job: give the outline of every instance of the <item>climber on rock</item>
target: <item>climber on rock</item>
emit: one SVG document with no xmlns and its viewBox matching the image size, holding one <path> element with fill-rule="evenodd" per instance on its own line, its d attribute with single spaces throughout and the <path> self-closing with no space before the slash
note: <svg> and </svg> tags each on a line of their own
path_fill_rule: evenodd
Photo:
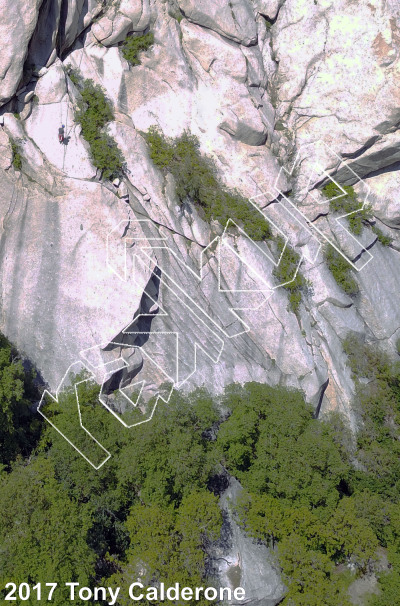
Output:
<svg viewBox="0 0 400 606">
<path fill-rule="evenodd" d="M 63 143 L 64 141 L 64 131 L 65 125 L 61 125 L 63 126 L 59 128 L 58 133 L 59 143 Z"/>
</svg>

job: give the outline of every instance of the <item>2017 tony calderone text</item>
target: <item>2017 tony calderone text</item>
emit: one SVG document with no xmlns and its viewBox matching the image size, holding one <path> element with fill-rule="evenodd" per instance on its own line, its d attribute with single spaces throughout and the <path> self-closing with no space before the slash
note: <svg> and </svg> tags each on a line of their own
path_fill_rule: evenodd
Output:
<svg viewBox="0 0 400 606">
<path fill-rule="evenodd" d="M 169 586 L 162 583 L 158 586 L 145 586 L 139 580 L 123 590 L 119 587 L 91 587 L 82 586 L 77 582 L 68 582 L 62 585 L 55 583 L 38 583 L 34 584 L 22 583 L 18 584 L 11 582 L 5 585 L 5 601 L 24 601 L 31 600 L 51 602 L 56 592 L 62 588 L 67 590 L 69 601 L 98 601 L 106 602 L 111 606 L 115 606 L 119 596 L 125 591 L 133 602 L 145 599 L 151 603 L 159 600 L 172 602 L 204 599 L 211 602 L 215 600 L 230 600 L 241 601 L 245 599 L 245 590 L 240 587 L 234 589 L 230 588 L 198 587 L 181 587 L 179 583 Z"/>
</svg>

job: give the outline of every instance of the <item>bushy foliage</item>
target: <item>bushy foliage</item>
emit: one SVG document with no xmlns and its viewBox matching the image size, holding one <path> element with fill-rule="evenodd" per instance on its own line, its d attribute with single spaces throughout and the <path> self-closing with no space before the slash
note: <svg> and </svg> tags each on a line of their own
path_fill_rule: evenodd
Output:
<svg viewBox="0 0 400 606">
<path fill-rule="evenodd" d="M 18 144 L 13 140 L 11 140 L 12 156 L 12 164 L 15 169 L 16 170 L 20 171 L 22 167 L 22 157 L 20 153 Z"/>
<path fill-rule="evenodd" d="M 200 153 L 198 138 L 186 132 L 175 140 L 167 139 L 159 129 L 153 127 L 145 135 L 150 151 L 150 156 L 155 165 L 160 169 L 171 173 L 175 179 L 176 192 L 181 204 L 188 200 L 195 204 L 198 209 L 207 221 L 216 220 L 224 228 L 230 220 L 242 228 L 253 241 L 260 241 L 274 239 L 277 245 L 279 264 L 274 271 L 274 275 L 289 294 L 289 306 L 292 311 L 297 312 L 301 301 L 302 294 L 307 286 L 307 282 L 298 270 L 300 257 L 281 237 L 274 237 L 269 224 L 261 212 L 256 209 L 251 203 L 238 193 L 224 187 L 218 178 L 215 167 L 210 158 L 204 156 Z"/>
<path fill-rule="evenodd" d="M 260 212 L 238 193 L 223 187 L 217 176 L 215 167 L 210 159 L 201 155 L 197 138 L 186 132 L 180 137 L 174 140 L 167 139 L 160 130 L 153 127 L 144 135 L 150 149 L 150 156 L 156 166 L 161 169 L 170 172 L 175 179 L 177 196 L 182 204 L 187 200 L 192 201 L 203 214 L 206 220 L 217 220 L 224 228 L 230 218 L 246 231 L 249 237 L 257 241 L 268 239 L 272 234 L 268 223 Z"/>
<path fill-rule="evenodd" d="M 225 462 L 232 474 L 239 479 L 249 491 L 257 493 L 267 493 L 274 497 L 294 502 L 313 509 L 320 508 L 335 508 L 341 496 L 339 488 L 340 483 L 346 485 L 349 469 L 348 461 L 342 461 L 342 451 L 339 445 L 335 444 L 328 426 L 314 419 L 312 409 L 305 404 L 303 396 L 300 391 L 292 391 L 279 387 L 274 388 L 250 382 L 242 388 L 236 387 L 234 391 L 228 391 L 226 397 L 232 412 L 228 420 L 221 425 L 218 437 L 218 443 L 222 449 Z M 292 453 L 291 457 L 286 456 L 288 452 Z"/>
<path fill-rule="evenodd" d="M 80 92 L 82 99 L 79 104 L 79 110 L 78 114 L 79 124 L 81 125 L 83 134 L 86 140 L 90 141 L 98 136 L 98 131 L 114 118 L 112 109 L 101 87 L 90 80 L 85 80 L 82 88 Z"/>
<path fill-rule="evenodd" d="M 32 400 L 38 396 L 33 380 L 34 376 L 32 372 L 26 372 L 16 351 L 4 336 L 0 334 L 0 465 L 8 465 L 18 454 L 27 456 L 33 447 L 39 435 L 39 425 L 31 412 Z"/>
<path fill-rule="evenodd" d="M 400 362 L 392 362 L 390 358 L 376 347 L 369 346 L 356 336 L 349 335 L 344 344 L 344 349 L 348 355 L 350 367 L 357 382 L 357 397 L 362 423 L 361 428 L 358 434 L 359 458 L 365 471 L 358 479 L 366 489 L 376 491 L 390 499 L 400 500 L 400 437 Z"/>
<path fill-rule="evenodd" d="M 91 524 L 90 508 L 69 498 L 55 476 L 51 461 L 43 457 L 16 467 L 11 474 L 0 476 L 0 597 L 6 597 L 2 589 L 11 579 L 17 584 L 33 580 L 41 581 L 43 585 L 51 579 L 59 583 L 61 589 L 55 593 L 52 602 L 56 606 L 61 606 L 68 602 L 68 596 L 62 586 L 65 582 L 76 581 L 87 584 L 93 577 L 96 554 L 87 544 L 86 537 Z M 37 604 L 36 597 L 32 596 L 24 603 L 30 606 Z M 85 602 L 78 601 L 79 606 Z"/>
<path fill-rule="evenodd" d="M 387 428 L 397 426 L 398 419 L 394 419 L 394 393 L 399 403 L 397 371 L 383 356 L 375 367 L 376 355 L 370 349 L 362 373 L 374 371 L 379 381 L 388 382 L 391 392 L 379 392 L 379 406 L 384 406 L 385 414 L 376 416 L 373 411 L 377 404 L 373 397 L 365 413 L 366 430 L 360 431 L 356 445 L 339 415 L 332 415 L 323 421 L 316 420 L 299 393 L 255 384 L 232 387 L 226 392 L 226 403 L 231 411 L 229 418 L 221 425 L 218 437 L 224 464 L 232 474 L 239 478 L 245 489 L 237 509 L 241 525 L 254 537 L 277 549 L 288 592 L 283 602 L 286 606 L 309 605 L 345 606 L 349 604 L 347 588 L 353 577 L 347 573 L 340 573 L 337 564 L 352 562 L 360 572 L 366 571 L 376 559 L 376 551 L 379 545 L 393 551 L 400 550 L 400 517 L 398 504 L 400 497 L 399 468 L 399 450 L 396 431 L 388 442 L 381 427 L 382 417 L 387 418 Z M 391 575 L 382 575 L 382 586 L 388 595 L 382 603 L 386 605 L 398 584 L 399 568 L 395 568 L 396 556 L 390 555 L 394 567 Z M 352 341 L 346 347 L 353 352 L 364 351 L 363 346 Z M 373 456 L 364 456 L 369 452 L 377 454 L 375 465 Z M 377 439 L 381 449 L 378 454 Z"/>
<path fill-rule="evenodd" d="M 357 507 L 360 515 L 367 517 L 382 546 L 387 548 L 392 570 L 380 576 L 381 595 L 372 598 L 371 605 L 376 606 L 388 606 L 393 603 L 400 587 L 400 403 L 400 362 L 394 362 L 376 346 L 368 345 L 355 335 L 349 335 L 343 343 L 357 387 L 357 399 L 361 421 L 361 426 L 357 436 L 357 469 L 353 473 L 352 485 L 357 497 Z"/>
<path fill-rule="evenodd" d="M 302 299 L 302 295 L 309 284 L 299 270 L 300 256 L 287 243 L 285 247 L 285 242 L 281 236 L 276 239 L 277 243 L 280 262 L 274 270 L 273 274 L 277 279 L 289 293 L 289 305 L 291 310 L 296 313 L 298 310 Z"/>
<path fill-rule="evenodd" d="M 349 186 L 341 186 L 345 193 L 332 181 L 323 187 L 322 191 L 330 201 L 330 210 L 334 212 L 342 214 L 355 213 L 348 217 L 349 227 L 350 231 L 356 235 L 360 235 L 362 232 L 363 225 L 369 225 L 381 244 L 388 247 L 392 242 L 392 238 L 384 234 L 376 225 L 372 225 L 373 215 L 371 205 L 366 204 L 362 206 L 353 187 Z"/>
<path fill-rule="evenodd" d="M 118 571 L 107 580 L 107 584 L 113 586 L 130 586 L 133 571 L 140 569 L 146 571 L 140 580 L 147 584 L 164 582 L 166 586 L 171 586 L 178 582 L 183 586 L 201 586 L 206 574 L 206 559 L 205 550 L 211 542 L 219 538 L 222 525 L 222 514 L 218 504 L 218 498 L 204 490 L 200 492 L 194 492 L 184 498 L 177 509 L 170 509 L 157 505 L 145 505 L 138 503 L 130 510 L 126 523 L 130 538 L 130 545 L 125 561 L 119 563 Z M 207 603 L 205 599 L 195 602 L 200 606 Z M 130 604 L 130 600 L 122 600 L 121 605 Z M 177 601 L 180 606 L 186 602 Z"/>
<path fill-rule="evenodd" d="M 371 206 L 365 205 L 361 208 L 361 204 L 357 198 L 356 192 L 352 186 L 341 186 L 345 193 L 331 180 L 328 184 L 323 187 L 322 191 L 330 201 L 330 209 L 334 212 L 343 214 L 354 213 L 348 217 L 349 225 L 350 230 L 356 235 L 361 235 L 363 225 L 373 218 Z"/>
<path fill-rule="evenodd" d="M 217 498 L 208 489 L 212 477 L 222 466 L 245 487 L 237 507 L 238 521 L 251 536 L 275 548 L 288 591 L 283 606 L 348 606 L 347 587 L 355 575 L 342 570 L 351 562 L 360 575 L 374 564 L 378 545 L 387 550 L 392 569 L 380 577 L 381 594 L 373 600 L 373 606 L 388 606 L 398 590 L 400 579 L 400 440 L 400 366 L 351 335 L 344 344 L 357 385 L 357 396 L 362 424 L 355 440 L 338 413 L 318 421 L 300 391 L 254 383 L 227 387 L 223 401 L 223 416 L 214 399 L 202 389 L 186 396 L 175 392 L 168 403 L 160 403 L 152 422 L 135 427 L 135 440 L 98 402 L 99 387 L 89 382 L 82 384 L 79 393 L 80 410 L 86 427 L 114 454 L 111 460 L 97 472 L 50 426 L 46 425 L 37 448 L 29 457 L 0 473 L 0 583 L 12 577 L 16 581 L 77 581 L 89 585 L 100 578 L 103 584 L 123 587 L 120 606 L 128 605 L 126 587 L 141 574 L 146 582 L 199 586 L 207 582 L 207 549 L 220 535 L 222 520 Z M 0 388 L 3 392 L 1 428 L 8 428 L 11 393 L 18 404 L 24 382 L 16 359 L 10 359 L 10 345 L 5 341 L 0 349 Z M 78 425 L 74 388 L 67 389 L 59 403 L 51 402 L 58 424 L 67 434 Z M 61 591 L 53 602 L 60 606 L 67 600 Z"/>
<path fill-rule="evenodd" d="M 357 295 L 359 291 L 359 287 L 357 282 L 353 276 L 351 266 L 341 254 L 332 246 L 328 245 L 325 249 L 325 257 L 328 267 L 337 283 L 348 295 L 353 296 Z"/>
<path fill-rule="evenodd" d="M 179 24 L 183 20 L 184 16 L 181 12 L 176 11 L 176 12 L 171 15 Z"/>
<path fill-rule="evenodd" d="M 201 583 L 205 573 L 206 547 L 219 536 L 222 519 L 216 498 L 206 489 L 217 462 L 215 444 L 205 437 L 206 431 L 218 421 L 219 415 L 213 401 L 206 392 L 199 390 L 185 398 L 175 393 L 165 408 L 160 405 L 153 423 L 139 426 L 133 443 L 131 431 L 121 432 L 121 426 L 98 402 L 99 387 L 89 382 L 81 385 L 79 396 L 80 410 L 86 426 L 107 448 L 120 450 L 107 465 L 96 471 L 50 426 L 46 425 L 35 456 L 4 475 L 0 472 L 0 585 L 6 578 L 21 582 L 33 578 L 44 583 L 50 578 L 59 582 L 74 581 L 89 584 L 103 575 L 110 584 L 131 583 L 130 571 L 144 562 L 149 578 L 174 582 L 181 581 L 184 585 L 195 586 Z M 57 414 L 57 427 L 69 436 L 78 424 L 74 388 L 66 389 L 59 401 L 46 408 L 46 414 Z M 58 606 L 68 601 L 60 590 L 53 602 Z"/>
<path fill-rule="evenodd" d="M 114 119 L 114 115 L 111 106 L 106 97 L 101 87 L 90 80 L 84 80 L 80 86 L 81 99 L 79 103 L 75 118 L 77 123 L 81 125 L 83 138 L 89 143 L 90 149 L 91 159 L 95 167 L 101 171 L 103 178 L 108 179 L 120 175 L 122 171 L 124 159 L 115 141 L 105 130 L 107 123 Z"/>
<path fill-rule="evenodd" d="M 148 50 L 154 43 L 154 34 L 150 32 L 146 34 L 139 36 L 130 36 L 126 39 L 122 45 L 122 52 L 123 56 L 132 66 L 136 66 L 140 64 L 139 53 Z"/>
<path fill-rule="evenodd" d="M 372 225 L 371 228 L 373 232 L 377 237 L 378 241 L 384 246 L 390 246 L 393 240 L 390 236 L 385 235 L 380 228 L 379 229 L 376 225 Z"/>
<path fill-rule="evenodd" d="M 101 133 L 98 137 L 93 140 L 90 146 L 91 158 L 94 166 L 100 170 L 104 179 L 111 179 L 118 176 L 121 176 L 124 159 L 122 154 L 115 141 L 108 133 Z"/>
<path fill-rule="evenodd" d="M 379 587 L 380 593 L 376 596 L 372 596 L 367 606 L 392 606 L 397 603 L 400 595 L 400 553 L 392 549 L 389 551 L 390 571 L 387 571 L 379 575 Z"/>
</svg>

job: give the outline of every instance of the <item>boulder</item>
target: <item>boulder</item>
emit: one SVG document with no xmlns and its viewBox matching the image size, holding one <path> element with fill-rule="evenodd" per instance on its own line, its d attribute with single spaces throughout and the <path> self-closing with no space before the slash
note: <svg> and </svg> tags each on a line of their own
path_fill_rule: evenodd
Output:
<svg viewBox="0 0 400 606">
<path fill-rule="evenodd" d="M 35 93 L 33 92 L 35 91 L 31 91 L 24 95 L 23 100 L 24 103 L 27 103 L 33 99 Z"/>
<path fill-rule="evenodd" d="M 127 35 L 133 28 L 132 22 L 130 18 L 120 13 L 118 13 L 112 20 L 107 16 L 103 17 L 100 21 L 93 26 L 92 31 L 97 40 L 105 46 L 111 46 L 123 41 Z"/>
<path fill-rule="evenodd" d="M 25 123 L 27 135 L 32 139 L 51 165 L 72 177 L 83 178 L 94 178 L 96 171 L 90 162 L 88 147 L 80 136 L 80 128 L 74 122 L 75 106 L 73 92 L 71 89 L 72 103 L 67 92 L 66 79 L 64 69 L 60 63 L 55 63 L 39 81 L 36 88 L 36 93 L 39 99 L 38 103 L 33 105 L 32 113 Z M 58 140 L 58 129 L 65 124 L 65 137 L 64 144 L 60 144 Z"/>
<path fill-rule="evenodd" d="M 83 179 L 90 179 L 95 177 L 96 171 L 90 160 L 88 146 L 80 136 L 81 130 L 74 122 L 74 108 L 66 94 L 60 101 L 48 104 L 38 104 L 33 106 L 32 114 L 26 121 L 26 131 L 41 151 L 50 164 L 71 177 Z M 65 139 L 63 145 L 58 142 L 58 130 L 63 123 L 65 127 Z"/>
<path fill-rule="evenodd" d="M 29 2 L 22 0 L 16 0 L 11 7 L 7 0 L 0 0 L 0 38 L 2 42 L 2 52 L 0 58 L 0 106 L 7 102 L 15 93 L 23 74 L 24 63 L 27 56 L 29 42 L 37 24 L 39 12 L 42 0 L 32 0 Z"/>
<path fill-rule="evenodd" d="M 55 61 L 57 57 L 57 52 L 54 48 L 46 64 L 46 67 L 49 68 Z"/>
<path fill-rule="evenodd" d="M 258 47 L 248 47 L 242 46 L 241 49 L 244 56 L 246 60 L 247 66 L 247 82 L 250 87 L 260 87 L 265 89 L 266 85 L 266 76 L 264 68 L 262 55 Z"/>
<path fill-rule="evenodd" d="M 400 311 L 398 303 L 398 295 L 400 287 L 400 276 L 398 270 L 400 259 L 400 252 L 384 247 L 377 243 L 370 251 L 374 257 L 358 275 L 358 279 L 361 289 L 361 294 L 359 306 L 359 312 L 375 339 L 381 340 L 388 339 L 400 328 Z"/>
<path fill-rule="evenodd" d="M 126 113 L 130 111 L 126 101 L 127 96 L 125 80 L 129 73 L 124 71 L 127 69 L 127 64 L 118 48 L 118 47 L 107 48 L 101 45 L 95 44 L 90 44 L 83 49 L 79 49 L 71 53 L 65 62 L 65 66 L 71 67 L 81 73 L 83 78 L 92 79 L 105 90 L 109 99 L 117 112 Z M 70 91 L 73 87 L 71 82 L 69 86 Z"/>
<path fill-rule="evenodd" d="M 51 67 L 44 76 L 40 78 L 35 88 L 35 93 L 37 96 L 41 105 L 45 105 L 59 102 L 63 99 L 67 92 L 66 77 L 64 69 L 60 61 Z"/>
<path fill-rule="evenodd" d="M 251 146 L 257 146 L 262 145 L 266 142 L 267 136 L 267 130 L 258 112 L 256 112 L 254 106 L 248 97 L 242 97 L 239 102 L 230 107 L 226 108 L 223 115 L 223 120 L 219 123 L 219 128 L 232 136 L 239 141 Z"/>
<path fill-rule="evenodd" d="M 273 551 L 249 536 L 238 523 L 234 510 L 244 489 L 235 478 L 231 477 L 226 480 L 229 484 L 220 497 L 219 504 L 223 512 L 223 523 L 220 540 L 210 548 L 211 560 L 210 564 L 218 577 L 220 586 L 232 588 L 241 587 L 245 590 L 247 603 L 257 606 L 276 606 L 281 602 L 287 590 L 280 579 L 276 557 Z M 239 603 L 236 601 L 228 601 L 227 604 Z"/>
<path fill-rule="evenodd" d="M 139 304 L 141 293 L 135 295 L 131 281 L 125 284 L 107 267 L 106 235 L 122 220 L 126 219 L 126 205 L 98 183 L 71 180 L 58 189 L 58 198 L 52 198 L 32 188 L 26 190 L 20 187 L 16 190 L 15 201 L 9 212 L 2 238 L 5 253 L 0 262 L 3 310 L 11 305 L 19 313 L 3 317 L 1 328 L 36 365 L 52 388 L 56 388 L 70 364 L 80 359 L 80 351 L 110 341 L 132 318 Z"/>
<path fill-rule="evenodd" d="M 363 177 L 373 170 L 381 169 L 398 161 L 398 142 L 395 133 L 399 119 L 398 109 L 400 98 L 396 74 L 400 64 L 400 37 L 398 9 L 382 0 L 372 3 L 360 0 L 355 16 L 351 4 L 346 0 L 324 3 L 299 3 L 295 0 L 289 0 L 283 4 L 272 32 L 272 50 L 278 66 L 271 88 L 277 100 L 277 113 L 287 124 L 290 135 L 282 134 L 281 144 L 286 150 L 295 143 L 297 149 L 313 141 L 322 140 L 335 151 L 352 160 L 354 169 Z M 349 175 L 344 173 L 339 176 L 343 182 L 350 182 Z M 309 157 L 306 162 L 310 168 L 317 158 Z M 367 106 L 369 112 L 359 111 Z"/>
<path fill-rule="evenodd" d="M 145 349 L 164 367 L 171 363 L 170 350 L 158 337 L 175 327 L 182 336 L 182 362 L 189 371 L 196 338 L 208 349 L 204 335 L 210 334 L 212 357 L 200 352 L 194 370 L 182 390 L 202 385 L 219 394 L 227 383 L 254 380 L 300 388 L 319 412 L 335 408 L 347 414 L 354 427 L 350 404 L 355 389 L 341 342 L 349 331 L 380 341 L 390 352 L 400 331 L 398 251 L 382 247 L 368 227 L 355 242 L 337 223 L 321 193 L 314 194 L 315 164 L 324 181 L 329 173 L 349 184 L 359 180 L 350 169 L 360 173 L 371 187 L 373 211 L 391 233 L 398 233 L 399 95 L 397 85 L 399 35 L 397 22 L 399 13 L 394 2 L 359 0 L 356 15 L 349 0 L 300 3 L 295 0 L 178 1 L 186 17 L 177 23 L 162 0 L 124 0 L 109 6 L 96 24 L 73 46 L 63 64 L 56 57 L 54 31 L 61 31 L 61 50 L 69 49 L 103 4 L 92 0 L 64 0 L 58 26 L 58 3 L 43 2 L 36 32 L 32 1 L 18 22 L 7 14 L 6 40 L 20 67 L 1 59 L 5 66 L 3 84 L 19 97 L 9 103 L 0 135 L 2 192 L 0 198 L 2 240 L 0 267 L 2 290 L 1 328 L 34 361 L 52 388 L 82 349 L 117 337 L 138 311 L 159 311 Z M 311 282 L 296 316 L 288 308 L 288 291 L 275 281 L 268 244 L 256 246 L 233 230 L 224 236 L 229 245 L 220 259 L 209 243 L 223 232 L 217 221 L 206 222 L 194 202 L 177 200 L 174 178 L 155 169 L 141 133 L 156 124 L 170 137 L 180 136 L 186 129 L 198 137 L 201 152 L 211 158 L 222 184 L 248 198 L 262 194 L 254 203 L 272 213 L 278 193 L 291 190 L 299 208 L 319 231 L 320 242 L 333 239 L 343 250 L 356 257 L 362 243 L 374 258 L 356 275 L 361 294 L 351 299 L 338 287 L 321 254 L 315 262 L 304 260 L 300 270 Z M 115 119 L 108 128 L 126 158 L 126 173 L 117 190 L 112 184 L 92 181 L 99 178 L 73 117 L 80 92 L 64 74 L 68 65 L 103 87 L 114 108 Z M 191 296 L 224 337 L 215 339 L 192 309 L 167 290 L 154 302 L 144 301 L 144 288 L 155 288 L 150 265 L 121 281 L 126 243 L 127 267 L 132 270 L 137 243 L 161 234 L 169 244 L 154 253 L 160 268 Z M 143 31 L 151 25 L 156 42 L 150 51 L 141 54 L 141 65 L 130 68 L 116 45 L 131 31 Z M 308 252 L 315 243 L 307 230 L 288 215 L 273 222 L 299 254 Z M 151 374 L 144 356 L 125 351 L 133 370 Z M 12 166 L 10 137 L 19 145 L 23 163 L 17 179 Z M 115 269 L 107 256 L 107 235 L 115 225 Z M 38 58 L 21 82 L 22 66 L 30 38 L 29 54 Z M 66 124 L 67 145 L 58 144 L 57 132 L 61 123 Z M 117 354 L 111 348 L 98 354 L 105 362 Z M 231 335 L 245 321 L 249 330 Z M 20 121 L 11 114 L 23 108 Z M 27 101 L 34 91 L 40 102 Z M 145 218 L 150 221 L 145 230 L 139 224 Z M 262 14 L 276 21 L 272 28 Z M 239 318 L 231 313 L 240 308 Z"/>
<path fill-rule="evenodd" d="M 112 35 L 113 31 L 113 20 L 108 17 L 110 16 L 103 16 L 98 22 L 94 24 L 92 28 L 92 32 L 96 39 L 100 42 L 108 38 Z"/>
<path fill-rule="evenodd" d="M 398 170 L 384 172 L 367 179 L 366 183 L 370 189 L 370 194 L 368 200 L 372 207 L 374 215 L 380 219 L 384 223 L 398 229 L 400 226 L 400 207 L 398 201 L 400 197 L 400 180 Z M 360 184 L 354 188 L 357 193 L 362 190 Z"/>
<path fill-rule="evenodd" d="M 103 7 L 101 0 L 66 0 L 63 4 L 61 16 L 61 30 L 64 34 L 62 40 L 62 52 L 69 48 L 70 48 L 76 39 L 84 29 L 88 27 L 96 16 L 100 13 Z"/>
<path fill-rule="evenodd" d="M 270 20 L 274 20 L 276 18 L 279 8 L 283 4 L 284 0 L 252 0 L 253 5 L 255 10 L 262 15 L 266 17 Z"/>
<path fill-rule="evenodd" d="M 125 40 L 127 34 L 133 31 L 138 32 L 142 32 L 149 26 L 151 14 L 149 0 L 136 0 L 132 2 L 131 0 L 124 0 L 118 5 L 111 5 L 101 19 L 93 25 L 92 32 L 97 40 L 107 47 L 115 45 Z"/>
<path fill-rule="evenodd" d="M 129 18 L 133 25 L 137 25 L 142 17 L 143 9 L 143 4 L 142 0 L 122 0 L 119 6 L 119 12 L 123 14 Z"/>
<path fill-rule="evenodd" d="M 5 114 L 5 128 L 7 135 L 15 141 L 19 148 L 19 152 L 22 157 L 23 162 L 22 167 L 22 172 L 27 175 L 31 182 L 37 184 L 51 195 L 56 195 L 54 172 L 51 169 L 51 165 L 48 163 L 36 144 L 28 137 L 25 129 L 26 123 L 23 124 L 21 120 L 16 119 L 12 114 Z"/>
<path fill-rule="evenodd" d="M 154 13 L 150 4 L 150 0 L 142 0 L 143 11 L 140 19 L 138 23 L 133 22 L 133 27 L 134 31 L 141 32 L 148 28 L 150 24 L 155 17 Z"/>
<path fill-rule="evenodd" d="M 128 17 L 132 23 L 133 31 L 142 32 L 149 26 L 152 12 L 150 6 L 150 0 L 122 0 L 119 8 L 119 12 Z"/>
<path fill-rule="evenodd" d="M 231 0 L 229 3 L 224 0 L 179 0 L 179 5 L 181 10 L 187 18 L 197 24 L 215 31 L 235 41 L 248 46 L 256 43 L 257 39 L 257 29 L 253 10 L 249 0 Z"/>
<path fill-rule="evenodd" d="M 184 20 L 181 24 L 184 48 L 189 52 L 197 59 L 204 70 L 208 72 L 212 69 L 214 74 L 220 74 L 227 75 L 241 82 L 245 82 L 247 73 L 247 69 L 246 60 L 241 51 L 239 46 L 216 33 L 210 30 L 208 30 Z"/>
</svg>

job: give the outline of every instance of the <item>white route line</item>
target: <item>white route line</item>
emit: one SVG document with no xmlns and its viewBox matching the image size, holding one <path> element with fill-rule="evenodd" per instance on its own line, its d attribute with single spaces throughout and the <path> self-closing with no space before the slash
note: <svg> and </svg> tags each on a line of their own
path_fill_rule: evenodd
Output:
<svg viewBox="0 0 400 606">
<path fill-rule="evenodd" d="M 324 239 L 328 243 L 358 272 L 362 270 L 374 257 L 355 236 L 349 230 L 340 220 L 356 214 L 364 209 L 367 204 L 370 193 L 370 187 L 355 172 L 342 158 L 321 140 L 313 144 L 308 144 L 301 147 L 297 154 L 291 170 L 289 171 L 282 167 L 274 184 L 274 188 L 296 212 L 303 216 L 304 221 Z M 338 245 L 321 231 L 315 224 L 311 222 L 298 206 L 288 199 L 278 186 L 282 171 L 291 177 L 304 156 L 304 150 L 310 147 L 317 147 L 321 144 L 330 154 L 334 154 L 339 162 L 336 171 L 338 173 L 339 167 L 344 168 L 351 172 L 357 183 L 362 183 L 367 193 L 364 198 L 362 205 L 357 210 L 335 217 L 335 220 L 348 237 L 355 241 L 360 248 L 360 254 L 366 255 L 367 259 L 361 266 L 357 266 L 338 246 Z M 315 174 L 320 177 L 311 185 L 313 175 L 311 174 L 308 183 L 307 193 L 316 201 L 312 193 L 315 183 L 323 181 L 322 176 L 334 183 L 342 193 L 331 199 L 325 201 L 327 205 L 333 200 L 338 199 L 347 195 L 347 193 L 339 183 L 316 161 L 314 164 Z"/>
<path fill-rule="evenodd" d="M 59 403 L 60 392 L 65 381 L 71 370 L 75 366 L 82 364 L 79 362 L 75 362 L 68 368 L 56 392 L 55 398 L 48 390 L 44 391 L 37 410 L 55 430 L 95 469 L 98 470 L 108 461 L 111 456 L 111 454 L 93 435 L 89 430 L 87 430 L 83 424 L 79 400 L 78 390 L 77 388 L 80 384 L 87 383 L 91 378 L 89 377 L 74 384 L 75 394 L 78 410 L 79 422 L 80 426 L 88 435 L 104 452 L 107 456 L 102 461 L 99 465 L 94 464 L 63 432 L 59 429 L 41 409 L 46 396 L 49 396 L 54 402 Z M 94 379 L 93 374 L 92 379 Z"/>
<path fill-rule="evenodd" d="M 221 236 L 214 239 L 200 254 L 200 265 L 199 272 L 194 271 L 178 254 L 167 245 L 168 238 L 158 231 L 159 235 L 146 237 L 142 228 L 146 225 L 158 229 L 151 219 L 124 219 L 108 233 L 106 246 L 107 258 L 106 265 L 121 281 L 128 282 L 127 257 L 127 242 L 134 242 L 136 248 L 130 248 L 133 264 L 132 275 L 134 284 L 140 285 L 135 278 L 136 263 L 141 263 L 147 271 L 159 267 L 153 252 L 160 249 L 171 254 L 177 263 L 182 266 L 201 284 L 204 279 L 204 268 L 209 261 L 205 255 L 213 255 L 217 262 L 217 273 L 218 293 L 260 293 L 264 298 L 258 306 L 240 307 L 229 307 L 230 312 L 244 329 L 240 332 L 231 333 L 227 331 L 234 322 L 225 327 L 206 312 L 162 266 L 161 268 L 160 286 L 170 291 L 178 300 L 211 334 L 219 345 L 212 345 L 208 349 L 196 338 L 194 342 L 194 367 L 184 379 L 180 380 L 180 338 L 183 331 L 137 331 L 129 329 L 142 317 L 153 317 L 169 315 L 157 301 L 142 287 L 142 296 L 146 295 L 157 307 L 157 313 L 139 313 L 119 334 L 135 336 L 155 335 L 175 337 L 176 346 L 175 357 L 175 375 L 171 376 L 143 347 L 113 340 L 82 350 L 79 355 L 84 359 L 71 365 L 64 376 L 54 397 L 46 389 L 37 410 L 79 454 L 97 470 L 112 456 L 83 425 L 77 387 L 82 383 L 95 379 L 95 374 L 102 373 L 99 401 L 125 428 L 131 428 L 150 421 L 153 417 L 160 399 L 168 404 L 174 388 L 181 388 L 197 370 L 197 356 L 200 349 L 213 363 L 218 364 L 224 348 L 224 337 L 230 339 L 248 332 L 250 328 L 237 312 L 259 309 L 277 289 L 294 281 L 304 258 L 314 264 L 322 246 L 315 232 L 335 248 L 357 271 L 361 271 L 373 257 L 349 231 L 339 222 L 340 227 L 356 242 L 370 258 L 359 268 L 326 236 L 306 216 L 278 187 L 282 170 L 291 176 L 301 159 L 301 147 L 290 172 L 282 168 L 273 187 L 282 199 L 278 200 L 269 190 L 263 191 L 264 183 L 260 187 L 260 193 L 250 198 L 250 203 L 274 228 L 285 243 L 278 262 L 251 239 L 233 219 L 229 219 Z M 122 355 L 114 361 L 96 363 L 91 360 L 91 353 L 99 357 L 104 348 L 111 346 L 137 350 L 161 371 L 171 385 L 167 397 L 158 393 L 150 411 L 142 421 L 129 424 L 109 405 L 104 393 L 105 383 L 117 372 L 131 367 Z M 265 208 L 274 202 L 279 210 L 301 227 L 316 244 L 316 251 L 303 250 L 293 278 L 284 284 L 270 285 L 253 264 L 237 252 L 228 240 L 227 231 L 232 225 L 239 231 L 240 235 L 252 244 L 262 258 L 278 268 L 290 239 L 256 202 L 267 194 L 269 201 Z M 65 436 L 41 410 L 43 399 L 47 395 L 59 404 L 59 394 L 71 369 L 79 364 L 89 372 L 90 377 L 75 384 L 75 390 L 80 426 L 107 456 L 99 465 L 95 464 Z M 254 289 L 232 290 L 222 288 L 221 270 L 223 250 L 228 250 L 256 276 L 262 286 Z M 133 407 L 137 409 L 146 381 L 145 379 L 117 390 Z M 314 166 L 317 174 L 330 179 L 343 193 L 334 199 L 346 195 L 345 190 L 316 162 Z M 140 389 L 135 401 L 125 392 L 139 385 Z M 347 218 L 363 209 L 367 201 L 368 193 L 362 207 L 356 211 L 340 216 L 336 220 Z M 135 232 L 135 226 L 140 229 L 139 235 L 126 235 L 121 242 L 121 233 Z M 360 181 L 355 172 L 336 154 L 339 161 Z M 313 198 L 311 183 L 311 173 L 307 191 Z M 118 258 L 117 268 L 115 262 L 116 253 Z M 210 352 L 213 346 L 217 353 Z"/>
</svg>

